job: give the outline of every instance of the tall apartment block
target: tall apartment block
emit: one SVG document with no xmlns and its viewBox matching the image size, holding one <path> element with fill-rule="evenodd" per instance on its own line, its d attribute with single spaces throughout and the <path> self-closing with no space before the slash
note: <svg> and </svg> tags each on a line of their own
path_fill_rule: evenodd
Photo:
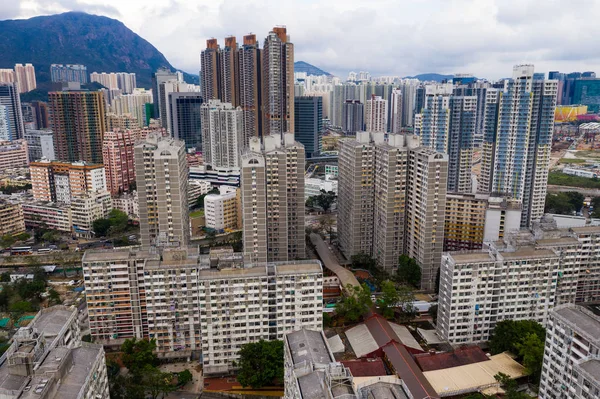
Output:
<svg viewBox="0 0 600 399">
<path fill-rule="evenodd" d="M 22 138 L 24 137 L 25 129 L 21 106 L 20 98 L 16 84 L 17 83 L 0 83 L 0 125 L 4 125 L 4 128 L 0 127 L 0 140 L 8 140 L 10 141 Z"/>
<path fill-rule="evenodd" d="M 105 133 L 103 141 L 103 160 L 106 176 L 107 189 L 113 196 L 117 196 L 122 193 L 131 191 L 132 185 L 136 182 L 135 177 L 134 151 L 135 139 L 133 133 L 129 130 L 123 130 L 116 129 Z"/>
<path fill-rule="evenodd" d="M 24 65 L 22 64 L 16 64 L 14 68 L 16 81 L 18 84 L 19 89 L 19 93 L 26 93 L 35 89 L 37 85 L 36 83 L 35 70 L 34 66 L 29 63 Z"/>
<path fill-rule="evenodd" d="M 72 198 L 91 193 L 103 192 L 107 190 L 106 181 L 105 168 L 103 164 L 90 164 L 82 162 L 68 163 L 57 161 L 42 160 L 40 161 L 31 162 L 30 168 L 33 196 L 35 200 L 53 202 L 60 202 L 69 204 Z"/>
<path fill-rule="evenodd" d="M 35 118 L 37 125 L 37 129 L 45 129 L 50 127 L 48 106 L 46 102 L 38 101 L 32 101 L 31 104 L 35 111 Z"/>
<path fill-rule="evenodd" d="M 294 104 L 295 110 L 294 114 L 295 118 L 295 139 L 304 146 L 307 159 L 319 154 L 322 150 L 323 116 L 323 105 L 322 98 L 317 96 L 303 96 L 301 97 L 295 97 Z"/>
<path fill-rule="evenodd" d="M 597 336 L 600 329 L 600 317 L 596 306 L 582 306 L 569 304 L 558 306 L 550 310 L 546 333 L 546 339 L 539 395 L 540 399 L 576 398 L 589 399 L 600 397 L 600 341 Z"/>
<path fill-rule="evenodd" d="M 136 88 L 136 77 L 135 73 L 119 72 L 114 72 L 110 73 L 102 72 L 103 73 L 92 72 L 90 75 L 90 82 L 97 82 L 109 89 L 120 89 L 123 94 L 131 94 Z"/>
<path fill-rule="evenodd" d="M 304 328 L 320 329 L 322 321 L 322 269 L 319 261 L 271 263 L 267 265 L 251 265 L 244 262 L 242 254 L 225 249 L 214 250 L 208 255 L 198 255 L 197 249 L 173 248 L 163 250 L 162 254 L 129 250 L 108 251 L 96 250 L 86 252 L 82 261 L 91 332 L 96 341 L 115 346 L 119 345 L 127 338 L 155 338 L 157 342 L 157 353 L 160 358 L 202 359 L 204 372 L 208 374 L 233 372 L 241 345 L 262 339 L 269 340 L 282 339 L 287 332 Z"/>
<path fill-rule="evenodd" d="M 0 366 L 0 372 L 4 377 L 0 383 L 0 394 L 7 399 L 31 399 L 35 398 L 52 399 L 70 398 L 77 399 L 95 398 L 100 399 L 109 399 L 109 391 L 104 349 L 101 345 L 82 342 L 77 310 L 70 309 L 64 306 L 54 306 L 41 310 L 26 327 L 22 327 L 16 332 Z"/>
<path fill-rule="evenodd" d="M 74 64 L 72 65 L 52 64 L 50 68 L 51 82 L 78 82 L 85 85 L 88 81 L 87 67 L 84 65 Z"/>
<path fill-rule="evenodd" d="M 371 98 L 366 101 L 364 120 L 367 132 L 387 132 L 388 106 L 388 101 L 382 98 L 383 97 L 373 95 Z"/>
<path fill-rule="evenodd" d="M 23 140 L 7 141 L 0 141 L 0 170 L 5 170 L 11 168 L 26 167 L 29 163 L 29 157 L 28 144 L 26 140 L 22 139 Z"/>
<path fill-rule="evenodd" d="M 484 138 L 482 157 L 480 191 L 506 194 L 522 202 L 523 207 L 521 227 L 530 226 L 543 215 L 546 191 L 558 85 L 558 81 L 548 80 L 533 80 L 534 65 L 516 65 L 513 70 L 513 78 L 505 81 L 503 89 L 488 89 L 486 95 Z"/>
<path fill-rule="evenodd" d="M 186 158 L 185 144 L 181 141 L 150 134 L 142 143 L 137 144 L 134 148 L 135 170 L 139 203 L 141 243 L 145 249 L 152 245 L 161 246 L 172 246 L 187 245 L 190 234 L 188 208 L 188 168 Z"/>
<path fill-rule="evenodd" d="M 454 344 L 484 341 L 488 340 L 497 322 L 507 319 L 522 320 L 535 320 L 545 325 L 548 320 L 548 310 L 555 306 L 583 301 L 599 301 L 600 289 L 595 255 L 598 251 L 600 244 L 589 238 L 600 233 L 600 226 L 559 229 L 553 220 L 544 218 L 541 223 L 535 223 L 533 230 L 516 232 L 505 235 L 503 240 L 487 244 L 482 251 L 476 251 L 444 254 L 441 269 L 438 320 L 438 334 Z"/>
<path fill-rule="evenodd" d="M 293 133 L 286 133 L 282 144 L 279 135 L 275 134 L 264 138 L 262 149 L 260 139 L 252 137 L 249 148 L 241 156 L 241 177 L 243 220 L 243 237 L 245 256 L 254 263 L 262 264 L 266 262 L 304 259 L 306 255 L 304 232 L 305 209 L 304 202 L 304 179 L 305 159 L 304 146 L 295 141 Z"/>
<path fill-rule="evenodd" d="M 221 87 L 220 49 L 216 38 L 207 39 L 207 44 L 206 49 L 201 52 L 200 61 L 201 59 L 200 82 L 202 89 L 202 96 L 205 101 L 220 99 L 221 93 L 220 85 Z"/>
<path fill-rule="evenodd" d="M 14 235 L 25 232 L 25 224 L 22 206 L 20 203 L 12 203 L 2 200 L 0 203 L 0 236 L 10 235 Z"/>
<path fill-rule="evenodd" d="M 280 135 L 283 141 L 284 132 L 295 132 L 294 121 L 294 49 L 285 27 L 275 27 L 265 38 L 262 55 L 262 74 L 261 78 L 262 86 L 263 137 L 275 134 Z"/>
<path fill-rule="evenodd" d="M 173 93 L 178 93 L 199 94 L 199 88 L 198 86 L 175 80 L 169 80 L 158 85 L 158 92 L 160 112 L 160 123 L 172 136 L 173 118 L 172 111 L 176 111 L 176 108 L 172 108 L 171 99 Z"/>
<path fill-rule="evenodd" d="M 101 92 L 79 91 L 49 92 L 49 105 L 51 125 L 55 140 L 56 158 L 62 161 L 71 162 L 83 161 L 91 163 L 102 163 L 102 148 L 103 136 L 106 130 L 105 102 Z"/>
<path fill-rule="evenodd" d="M 259 137 L 262 131 L 262 116 L 260 111 L 260 107 L 262 103 L 261 94 L 261 53 L 255 34 L 249 34 L 243 37 L 243 43 L 238 52 L 239 78 L 239 86 L 240 90 L 239 97 L 240 102 L 243 112 L 243 120 L 244 142 L 248 144 L 251 137 Z"/>
<path fill-rule="evenodd" d="M 198 150 L 202 148 L 202 128 L 201 107 L 203 103 L 203 99 L 199 93 L 181 92 L 169 93 L 170 123 L 170 131 L 173 138 L 184 141 L 187 149 L 194 148 Z"/>
<path fill-rule="evenodd" d="M 439 152 L 448 153 L 448 147 L 450 124 L 449 102 L 453 87 L 449 84 L 441 85 L 427 85 L 419 89 L 423 93 L 421 100 L 422 104 L 417 112 L 415 110 L 415 134 L 420 137 L 422 145 L 433 149 Z"/>
<path fill-rule="evenodd" d="M 236 168 L 240 167 L 240 155 L 244 146 L 243 142 L 244 138 L 243 129 L 243 113 L 240 107 L 235 107 L 229 103 L 223 103 L 218 100 L 210 100 L 201 106 L 202 131 L 203 151 L 203 155 L 204 163 L 214 168 Z"/>
<path fill-rule="evenodd" d="M 403 103 L 402 90 L 398 89 L 393 89 L 391 94 L 390 103 L 390 124 L 389 129 L 391 133 L 401 133 L 402 123 Z"/>
<path fill-rule="evenodd" d="M 148 120 L 154 116 L 150 114 L 147 114 L 146 110 L 148 106 L 153 106 L 153 96 L 151 91 L 137 87 L 131 94 L 126 94 L 117 96 L 111 101 L 110 108 L 110 112 L 119 115 L 129 115 L 137 119 L 139 127 L 147 126 L 149 124 Z"/>
<path fill-rule="evenodd" d="M 346 100 L 342 106 L 341 127 L 343 131 L 349 133 L 353 134 L 360 131 L 363 131 L 364 127 L 364 105 L 358 100 Z"/>
<path fill-rule="evenodd" d="M 422 270 L 422 289 L 433 290 L 442 253 L 447 173 L 447 156 L 424 147 L 420 147 L 416 136 L 390 134 L 386 142 L 384 132 L 373 133 L 359 132 L 355 139 L 344 139 L 340 141 L 338 197 L 339 195 L 338 233 L 340 245 L 347 258 L 362 252 L 376 258 L 379 267 L 391 272 L 397 269 L 399 255 L 406 254 L 416 259 Z"/>
</svg>

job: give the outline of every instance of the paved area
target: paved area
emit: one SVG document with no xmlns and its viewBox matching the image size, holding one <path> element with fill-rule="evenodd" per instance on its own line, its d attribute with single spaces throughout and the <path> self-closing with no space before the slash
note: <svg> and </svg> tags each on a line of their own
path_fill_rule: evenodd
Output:
<svg viewBox="0 0 600 399">
<path fill-rule="evenodd" d="M 192 381 L 185 385 L 177 394 L 181 394 L 184 396 L 173 396 L 169 395 L 168 398 L 194 398 L 202 392 L 202 388 L 204 383 L 204 379 L 202 375 L 202 372 L 197 370 L 198 363 L 194 361 L 189 362 L 182 362 L 165 364 L 160 366 L 160 370 L 176 373 L 184 371 L 186 369 L 192 373 L 193 377 Z"/>
</svg>

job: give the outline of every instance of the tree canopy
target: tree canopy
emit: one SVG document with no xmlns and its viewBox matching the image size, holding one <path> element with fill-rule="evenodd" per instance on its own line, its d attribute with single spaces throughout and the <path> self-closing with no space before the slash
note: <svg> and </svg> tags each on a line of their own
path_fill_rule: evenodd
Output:
<svg viewBox="0 0 600 399">
<path fill-rule="evenodd" d="M 356 287 L 349 284 L 346 287 L 347 294 L 342 297 L 341 301 L 337 304 L 336 311 L 337 314 L 349 321 L 357 321 L 369 311 L 373 304 L 371 297 L 371 292 L 368 286 L 364 283 L 361 285 Z"/>
<path fill-rule="evenodd" d="M 415 259 L 403 254 L 404 255 L 400 255 L 399 260 L 396 278 L 399 283 L 407 284 L 411 285 L 415 287 L 419 287 L 421 279 L 421 269 L 417 263 Z"/>
<path fill-rule="evenodd" d="M 152 366 L 157 366 L 157 358 L 154 352 L 156 348 L 156 343 L 155 339 L 150 340 L 144 339 L 138 340 L 135 338 L 125 340 L 121 347 L 122 354 L 121 359 L 124 366 L 134 373 L 143 368 L 147 365 Z"/>
<path fill-rule="evenodd" d="M 107 218 L 103 218 L 95 220 L 92 225 L 93 230 L 97 237 L 105 237 L 112 234 L 116 234 L 121 233 L 127 230 L 128 224 L 129 219 L 127 214 L 120 210 L 116 209 L 112 209 L 109 214 Z"/>
<path fill-rule="evenodd" d="M 522 358 L 523 364 L 527 371 L 531 376 L 535 384 L 539 384 L 542 368 L 544 352 L 544 346 L 545 342 L 534 333 L 530 333 L 519 342 L 518 341 L 515 345 L 518 350 L 518 354 Z"/>
<path fill-rule="evenodd" d="M 559 214 L 571 215 L 574 212 L 580 211 L 583 206 L 584 196 L 578 192 L 561 192 L 557 193 L 546 193 L 545 212 Z"/>
<path fill-rule="evenodd" d="M 545 340 L 545 328 L 540 324 L 531 320 L 521 320 L 517 321 L 511 320 L 504 320 L 497 323 L 494 329 L 492 337 L 490 341 L 490 349 L 493 355 L 508 351 L 516 355 L 520 354 L 517 345 L 530 334 L 534 334 L 543 341 Z"/>
<path fill-rule="evenodd" d="M 309 197 L 306 202 L 306 207 L 318 207 L 322 209 L 325 213 L 329 212 L 329 211 L 337 199 L 337 194 L 332 191 L 326 191 L 321 189 L 319 195 Z"/>
<path fill-rule="evenodd" d="M 204 209 L 204 200 L 207 195 L 212 194 L 219 194 L 219 189 L 217 188 L 212 188 L 210 191 L 205 194 L 200 195 L 196 200 L 194 207 L 196 209 Z"/>
<path fill-rule="evenodd" d="M 238 381 L 243 387 L 250 386 L 255 390 L 273 383 L 275 381 L 283 381 L 284 373 L 284 366 L 283 362 L 284 356 L 283 345 L 283 341 L 268 341 L 260 340 L 260 341 L 243 345 L 240 350 L 239 370 L 237 376 Z"/>
</svg>

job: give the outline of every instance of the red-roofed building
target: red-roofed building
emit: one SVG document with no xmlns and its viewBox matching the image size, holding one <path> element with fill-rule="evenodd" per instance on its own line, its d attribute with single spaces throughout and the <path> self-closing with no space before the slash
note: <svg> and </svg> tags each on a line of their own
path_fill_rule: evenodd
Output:
<svg viewBox="0 0 600 399">
<path fill-rule="evenodd" d="M 466 365 L 490 360 L 489 359 L 482 349 L 476 346 L 472 346 L 455 350 L 454 352 L 441 353 L 437 354 L 420 354 L 414 356 L 416 362 L 423 372 L 443 369 Z"/>
<path fill-rule="evenodd" d="M 368 377 L 381 376 L 388 375 L 383 361 L 381 358 L 373 358 L 371 359 L 359 359 L 353 360 L 341 361 L 341 363 L 351 371 L 353 377 Z"/>
<path fill-rule="evenodd" d="M 396 342 L 392 342 L 384 347 L 383 350 L 387 364 L 398 376 L 404 383 L 410 392 L 413 398 L 426 399 L 432 399 L 440 397 L 423 374 L 409 353 L 404 346 Z"/>
</svg>

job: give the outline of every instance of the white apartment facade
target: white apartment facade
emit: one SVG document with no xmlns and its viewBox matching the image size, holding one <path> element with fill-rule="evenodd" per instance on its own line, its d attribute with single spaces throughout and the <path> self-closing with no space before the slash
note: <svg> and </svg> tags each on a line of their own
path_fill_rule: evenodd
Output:
<svg viewBox="0 0 600 399">
<path fill-rule="evenodd" d="M 364 119 L 367 132 L 386 132 L 387 128 L 388 112 L 387 101 L 378 96 L 372 96 L 372 98 L 366 100 L 365 113 Z"/>
<path fill-rule="evenodd" d="M 597 335 L 600 330 L 600 317 L 594 309 L 577 305 L 569 304 L 556 307 L 550 311 L 548 323 L 546 330 L 546 339 L 539 394 L 539 399 L 591 399 L 600 397 L 600 340 Z"/>
<path fill-rule="evenodd" d="M 235 230 L 240 229 L 242 225 L 241 216 L 241 192 L 238 188 L 237 190 L 225 190 L 218 194 L 209 194 L 204 199 L 204 209 L 205 213 L 206 227 L 214 229 L 218 231 L 223 230 Z"/>
<path fill-rule="evenodd" d="M 229 103 L 222 103 L 218 100 L 209 100 L 208 102 L 201 105 L 202 122 L 202 135 L 203 157 L 205 163 L 215 168 L 235 168 L 240 166 L 239 161 L 239 157 L 242 150 L 244 141 L 243 132 L 243 112 L 241 107 L 234 107 Z"/>
</svg>

